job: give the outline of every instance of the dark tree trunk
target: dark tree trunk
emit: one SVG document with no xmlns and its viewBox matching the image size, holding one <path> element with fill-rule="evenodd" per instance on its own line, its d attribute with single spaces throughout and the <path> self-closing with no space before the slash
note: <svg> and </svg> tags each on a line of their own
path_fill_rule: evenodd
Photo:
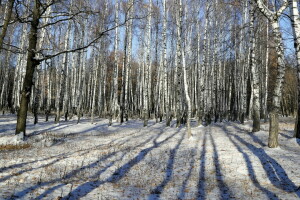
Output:
<svg viewBox="0 0 300 200">
<path fill-rule="evenodd" d="M 168 110 L 166 116 L 166 126 L 170 126 L 171 118 L 169 111 L 169 108 L 167 108 Z"/>
<path fill-rule="evenodd" d="M 40 14 L 39 11 L 40 3 L 36 0 L 35 3 L 33 10 L 33 17 L 31 23 L 31 27 L 29 35 L 29 46 L 26 69 L 26 72 L 21 93 L 21 99 L 20 108 L 18 112 L 16 130 L 16 134 L 20 134 L 21 133 L 26 134 L 26 122 L 27 116 L 28 106 L 30 99 L 31 91 L 33 83 L 33 79 L 34 71 L 37 66 L 39 63 L 39 61 L 35 59 L 35 52 L 37 44 L 37 37 Z"/>
<path fill-rule="evenodd" d="M 124 121 L 124 108 L 122 104 L 120 111 L 120 123 L 123 123 Z"/>
<path fill-rule="evenodd" d="M 9 23 L 11 18 L 13 6 L 14 4 L 14 0 L 9 0 L 7 3 L 5 19 L 4 20 L 4 25 L 3 23 L 2 31 L 0 37 L 0 53 L 3 45 L 3 41 L 5 37 Z"/>
<path fill-rule="evenodd" d="M 300 70 L 298 65 L 297 71 L 298 70 L 297 74 L 298 82 L 297 87 L 298 85 L 298 102 L 297 115 L 295 123 L 295 129 L 294 127 L 295 135 L 293 135 L 297 138 L 300 138 Z"/>
<path fill-rule="evenodd" d="M 69 114 L 68 109 L 65 113 L 65 117 L 64 115 L 65 119 L 65 121 L 68 121 L 68 116 Z"/>
<path fill-rule="evenodd" d="M 299 117 L 300 113 L 300 103 L 298 100 L 298 109 L 297 116 L 295 124 L 295 136 L 294 134 L 295 137 L 300 139 L 300 115 Z"/>
<path fill-rule="evenodd" d="M 46 117 L 45 121 L 47 122 L 49 118 L 50 111 L 48 110 L 46 110 L 45 115 L 46 113 Z"/>
<path fill-rule="evenodd" d="M 268 145 L 270 148 L 274 148 L 278 147 L 278 137 L 279 123 L 279 119 L 278 110 L 274 109 L 270 112 L 270 122 L 269 139 Z"/>
</svg>

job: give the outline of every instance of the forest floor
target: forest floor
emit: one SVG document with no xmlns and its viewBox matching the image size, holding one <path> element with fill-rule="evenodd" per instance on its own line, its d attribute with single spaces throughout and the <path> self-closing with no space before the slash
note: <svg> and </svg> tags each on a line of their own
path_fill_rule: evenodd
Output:
<svg viewBox="0 0 300 200">
<path fill-rule="evenodd" d="M 300 140 L 293 139 L 293 119 L 287 118 L 281 119 L 279 141 L 281 147 L 274 149 L 267 148 L 268 130 L 268 123 L 262 123 L 262 131 L 255 133 L 251 133 L 251 121 L 247 121 L 244 125 L 231 122 L 217 123 L 204 127 L 197 127 L 194 121 L 192 130 L 193 137 L 188 139 L 185 133 L 185 127 L 175 129 L 173 120 L 172 127 L 166 127 L 164 123 L 149 122 L 149 126 L 144 128 L 141 120 L 131 120 L 123 124 L 115 123 L 111 127 L 107 126 L 108 120 L 98 119 L 95 124 L 91 124 L 89 119 L 84 119 L 76 125 L 76 119 L 58 124 L 54 124 L 51 118 L 49 123 L 41 120 L 37 125 L 33 125 L 33 118 L 29 115 L 27 131 L 30 136 L 25 142 L 19 142 L 14 135 L 16 116 L 12 115 L 5 115 L 0 117 L 0 199 L 138 199 L 288 199 L 300 199 Z"/>
</svg>

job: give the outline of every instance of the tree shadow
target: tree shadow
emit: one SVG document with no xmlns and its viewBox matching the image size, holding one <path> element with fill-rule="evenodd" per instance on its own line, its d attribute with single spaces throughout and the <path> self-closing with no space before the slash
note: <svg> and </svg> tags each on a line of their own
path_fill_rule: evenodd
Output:
<svg viewBox="0 0 300 200">
<path fill-rule="evenodd" d="M 280 132 L 279 134 L 283 137 L 287 139 L 290 139 L 294 137 Z M 286 131 L 291 133 L 289 134 L 293 134 L 293 131 L 288 131 Z"/>
<path fill-rule="evenodd" d="M 181 187 L 180 192 L 178 196 L 178 199 L 181 200 L 185 198 L 187 185 L 192 173 L 193 167 L 194 169 L 195 159 L 195 155 L 198 153 L 196 153 L 198 149 L 197 146 L 200 139 L 200 137 L 198 137 L 196 141 L 195 146 L 192 150 L 191 153 L 192 154 L 190 160 L 189 165 L 189 169 L 187 174 L 185 178 Z M 183 156 L 185 156 L 184 154 Z M 201 158 L 200 159 L 201 161 Z"/>
<path fill-rule="evenodd" d="M 8 123 L 6 122 L 11 122 L 17 120 L 15 119 L 8 119 L 5 115 L 4 117 L 0 117 L 0 123 L 4 122 Z M 4 119 L 1 119 L 2 118 Z"/>
<path fill-rule="evenodd" d="M 160 146 L 172 138 L 177 134 L 178 134 L 179 130 L 173 134 L 165 139 L 159 142 L 157 142 L 158 138 L 159 138 L 163 131 L 161 131 L 160 135 L 159 133 L 153 141 L 153 145 L 140 151 L 136 156 L 126 163 L 114 171 L 113 174 L 104 180 L 90 181 L 86 182 L 78 187 L 72 191 L 70 193 L 68 196 L 63 197 L 63 199 L 70 199 L 68 198 L 75 199 L 79 199 L 84 197 L 89 193 L 93 191 L 96 188 L 106 183 L 115 183 L 122 179 L 133 166 L 137 164 L 146 157 L 147 154 L 154 149 L 158 148 Z"/>
<path fill-rule="evenodd" d="M 252 144 L 247 142 L 239 136 L 228 132 L 227 133 L 232 136 L 238 141 L 242 144 L 246 146 L 260 161 L 262 165 L 264 170 L 266 173 L 268 178 L 272 184 L 274 186 L 278 188 L 287 192 L 291 193 L 295 192 L 299 198 L 300 196 L 300 191 L 296 192 L 299 188 L 290 180 L 287 174 L 281 165 L 274 159 L 267 154 L 264 149 L 260 148 L 258 148 Z M 259 138 L 254 134 L 250 134 L 248 135 L 254 139 L 252 140 L 259 140 Z M 240 127 L 233 126 L 236 130 L 243 131 L 243 129 L 238 128 Z"/>
<path fill-rule="evenodd" d="M 81 171 L 85 169 L 87 169 L 97 166 L 95 165 L 101 161 L 104 161 L 109 158 L 117 154 L 120 151 L 115 151 L 111 153 L 103 156 L 98 159 L 97 161 L 81 167 L 81 168 L 76 169 L 67 174 L 63 177 L 52 180 L 45 182 L 43 182 L 27 188 L 22 191 L 18 192 L 15 196 L 19 197 L 23 197 L 27 193 L 38 188 L 49 185 L 52 183 L 58 182 L 63 180 L 63 179 L 67 177 L 71 177 L 75 175 Z M 50 194 L 52 192 L 46 191 L 38 197 L 40 198 L 38 199 L 42 199 L 46 194 Z M 153 138 L 151 138 L 143 142 L 139 145 L 137 145 L 137 147 L 147 143 L 148 142 Z M 112 141 L 107 145 L 109 145 L 115 142 L 116 141 Z M 88 154 L 89 149 L 92 149 L 90 148 L 86 150 L 85 150 Z M 57 190 L 58 188 L 60 188 L 55 186 Z M 48 189 L 52 191 L 54 189 Z M 127 143 L 129 140 L 130 139 L 127 139 Z M 125 143 L 126 143 L 126 141 L 122 142 Z M 60 185 L 63 186 L 64 186 L 64 184 Z M 101 144 L 99 147 L 102 146 Z M 81 149 L 80 151 L 82 151 Z"/>
<path fill-rule="evenodd" d="M 56 131 L 64 129 L 69 127 L 73 125 L 71 124 L 67 124 L 69 125 L 63 124 L 57 124 L 56 126 L 50 127 L 45 129 L 39 130 L 34 131 L 26 136 L 26 137 L 30 137 L 28 138 L 35 136 L 48 132 Z"/>
<path fill-rule="evenodd" d="M 58 157 L 63 157 L 59 159 L 56 159 L 53 161 L 44 165 L 34 168 L 25 169 L 14 173 L 15 174 L 21 175 L 21 174 L 30 172 L 36 170 L 53 165 L 58 162 L 68 158 L 74 154 L 78 153 L 79 152 L 84 152 L 79 156 L 83 156 L 83 155 L 88 153 L 91 149 L 96 148 L 100 148 L 105 145 L 111 146 L 114 143 L 118 143 L 115 145 L 122 145 L 128 142 L 132 139 L 141 137 L 145 137 L 144 134 L 140 134 L 135 136 L 131 136 L 133 135 L 140 131 L 137 131 L 125 136 L 126 137 L 121 138 L 117 140 L 114 140 L 106 144 L 97 145 L 96 147 L 80 150 L 70 153 L 64 153 L 42 159 L 21 163 L 15 164 L 8 166 L 0 168 L 0 172 L 4 172 L 5 171 L 23 167 L 29 164 L 32 164 L 52 159 Z M 8 175 L 1 178 L 0 177 L 0 182 L 6 181 L 7 180 L 13 177 L 12 175 Z M 142 146 L 146 143 L 150 141 L 153 137 L 152 137 L 144 143 L 144 142 L 139 145 L 135 146 L 138 147 Z M 73 171 L 76 175 L 76 173 L 80 171 L 81 170 L 75 170 Z M 119 143 L 118 140 L 123 140 L 123 141 Z M 93 166 L 88 167 L 92 169 Z M 86 167 L 85 167 L 81 169 L 86 169 Z M 70 178 L 70 177 L 71 176 L 67 177 Z"/>
<path fill-rule="evenodd" d="M 232 127 L 233 125 L 233 127 L 241 132 L 245 132 L 244 133 L 251 136 L 255 134 L 255 133 L 247 131 L 249 130 L 244 128 L 243 128 L 236 125 L 236 123 L 230 122 L 229 123 Z M 259 138 L 257 137 L 253 137 L 250 139 L 254 140 L 252 141 L 258 144 L 262 147 L 266 147 L 267 145 L 266 143 Z M 222 127 L 226 125 L 224 124 L 220 125 L 217 126 L 222 128 Z"/>
<path fill-rule="evenodd" d="M 215 169 L 215 174 L 218 186 L 221 193 L 220 199 L 229 199 L 234 196 L 233 195 L 228 186 L 224 180 L 224 177 L 221 170 L 221 166 L 219 161 L 219 157 L 216 145 L 214 139 L 212 135 L 211 128 L 211 126 L 207 128 L 209 129 L 209 134 L 213 148 L 214 154 L 213 158 Z"/>
<path fill-rule="evenodd" d="M 201 166 L 199 172 L 199 178 L 197 186 L 198 189 L 197 194 L 197 199 L 205 199 L 206 194 L 205 189 L 205 171 L 206 171 L 205 167 L 206 163 L 206 149 L 207 135 L 207 131 L 205 131 L 204 136 L 201 153 L 200 158 L 200 164 Z"/>
<path fill-rule="evenodd" d="M 118 153 L 122 153 L 122 157 L 111 162 L 103 169 L 102 169 L 89 178 L 94 179 L 98 177 L 116 162 L 122 159 L 128 152 L 136 149 L 141 147 L 145 145 L 155 138 L 155 136 L 151 135 L 153 136 L 145 137 L 149 139 L 147 139 L 139 144 L 133 147 L 128 147 L 125 149 L 120 149 L 122 150 L 112 152 L 106 155 L 102 156 L 96 161 L 89 164 L 73 170 L 65 175 L 63 177 L 48 181 L 36 184 L 36 185 L 27 188 L 15 194 L 16 197 L 21 198 L 25 196 L 28 193 L 41 187 L 44 187 L 51 184 L 55 183 L 59 183 L 58 185 L 52 186 L 54 187 L 48 189 L 38 196 L 36 199 L 42 199 L 47 195 L 51 193 L 55 190 L 66 185 L 67 184 L 62 184 L 59 182 L 68 182 L 69 179 L 82 171 L 87 169 L 91 169 L 95 167 L 100 163 L 114 156 Z M 119 172 L 117 169 L 113 174 L 110 179 L 105 180 L 103 183 L 108 182 L 113 182 L 113 178 L 116 177 L 118 180 L 118 175 L 116 174 L 123 173 L 123 172 L 126 168 L 131 168 L 134 164 L 135 162 L 139 162 L 140 157 L 143 153 L 143 150 L 138 157 L 137 155 L 137 160 L 135 159 L 132 160 L 121 168 L 119 168 Z M 163 130 L 160 130 L 160 132 L 155 134 L 157 135 L 155 140 L 158 139 L 163 132 Z M 70 192 L 70 195 L 77 194 L 78 189 L 77 191 L 76 189 L 72 192 Z M 149 152 L 148 148 L 144 150 L 147 154 Z M 80 191 L 81 185 L 77 187 Z M 122 142 L 125 143 L 127 142 L 131 139 L 127 139 L 129 140 Z M 83 184 L 82 187 L 86 187 L 86 184 Z M 158 144 L 160 144 L 164 142 L 163 140 L 162 142 L 158 142 Z M 71 196 L 67 195 L 69 196 L 64 198 L 67 199 Z M 89 181 L 88 183 L 93 183 L 93 181 Z M 97 181 L 97 183 L 101 183 L 101 181 Z M 85 193 L 88 194 L 89 192 Z M 124 174 L 126 173 L 125 171 Z"/>
<path fill-rule="evenodd" d="M 256 187 L 260 190 L 270 199 L 274 199 L 275 200 L 279 198 L 275 196 L 277 195 L 276 194 L 266 189 L 265 187 L 261 186 L 259 182 L 256 177 L 255 171 L 253 167 L 252 163 L 248 154 L 239 146 L 237 142 L 236 142 L 230 137 L 227 135 L 233 135 L 230 133 L 230 129 L 229 131 L 226 126 L 216 125 L 219 127 L 224 131 L 224 133 L 228 139 L 232 142 L 238 151 L 242 154 L 246 164 L 249 175 L 250 178 L 255 187 Z"/>
<path fill-rule="evenodd" d="M 65 155 L 65 154 L 66 153 L 57 155 L 42 159 L 38 160 L 36 160 L 28 162 L 21 163 L 15 164 L 8 166 L 0 168 L 0 172 L 5 172 L 5 171 L 17 168 L 20 168 L 25 166 L 29 164 L 33 164 L 37 162 L 40 162 L 48 160 L 59 156 L 59 157 Z M 0 180 L 0 182 L 4 181 L 10 178 L 2 177 Z M 20 174 L 21 171 L 20 171 L 15 174 Z M 7 176 L 10 177 L 12 176 Z"/>
<path fill-rule="evenodd" d="M 80 150 L 70 153 L 64 153 L 53 156 L 43 159 L 17 164 L 6 167 L 0 169 L 1 172 L 8 170 L 14 169 L 15 168 L 19 168 L 29 164 L 33 164 L 35 163 L 44 161 L 49 160 L 55 158 L 57 158 L 57 159 L 54 160 L 49 163 L 40 166 L 35 168 L 30 167 L 30 168 L 18 171 L 13 174 L 21 175 L 25 173 L 31 172 L 36 170 L 48 167 L 58 162 L 66 159 L 77 153 L 82 152 L 79 156 L 83 156 L 89 152 L 92 148 L 87 148 L 89 149 Z M 0 183 L 5 181 L 13 177 L 13 175 L 10 175 L 0 178 Z M 95 147 L 99 148 L 104 145 L 98 145 Z M 59 157 L 58 159 L 57 157 Z"/>
<path fill-rule="evenodd" d="M 0 168 L 0 172 L 5 172 L 5 171 L 17 168 L 20 168 L 25 166 L 29 164 L 33 164 L 37 162 L 40 162 L 52 159 L 58 157 L 62 157 L 67 158 L 67 156 L 71 156 L 76 153 L 84 151 L 84 152 L 88 153 L 91 149 L 95 148 L 96 147 L 91 147 L 93 148 L 82 149 L 71 153 L 63 153 L 45 158 L 32 161 L 28 162 L 20 163 L 7 166 Z M 138 137 L 140 137 L 143 135 L 139 135 L 134 137 L 129 137 L 137 133 L 134 132 L 122 138 L 117 139 L 117 140 L 113 140 L 106 144 L 103 144 L 97 145 L 96 148 L 100 148 L 101 147 L 106 145 L 110 146 L 114 143 L 116 143 L 116 145 L 122 145 L 129 141 L 130 139 Z M 118 140 L 121 140 L 123 142 L 119 143 L 118 144 Z M 20 172 L 17 172 L 17 174 L 20 174 Z M 82 153 L 81 155 L 83 155 Z"/>
<path fill-rule="evenodd" d="M 175 157 L 178 150 L 184 138 L 185 134 L 182 134 L 181 138 L 177 143 L 177 144 L 174 148 L 170 150 L 169 158 L 167 164 L 165 173 L 165 177 L 163 181 L 157 186 L 153 189 L 152 189 L 150 194 L 148 197 L 149 200 L 153 199 L 160 199 L 160 196 L 166 186 L 172 179 L 174 167 Z"/>
</svg>

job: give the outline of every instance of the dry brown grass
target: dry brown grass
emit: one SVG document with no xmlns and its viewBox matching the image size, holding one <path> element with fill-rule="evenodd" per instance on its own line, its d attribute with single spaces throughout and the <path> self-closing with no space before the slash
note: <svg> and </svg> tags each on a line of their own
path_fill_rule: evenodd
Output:
<svg viewBox="0 0 300 200">
<path fill-rule="evenodd" d="M 5 150 L 17 150 L 30 148 L 32 146 L 29 144 L 20 144 L 18 145 L 9 144 L 5 145 L 0 145 L 0 151 Z"/>
</svg>

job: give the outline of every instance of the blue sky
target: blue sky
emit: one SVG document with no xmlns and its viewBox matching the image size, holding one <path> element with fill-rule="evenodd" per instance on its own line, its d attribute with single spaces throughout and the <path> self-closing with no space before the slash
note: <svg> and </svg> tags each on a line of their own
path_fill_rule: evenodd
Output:
<svg viewBox="0 0 300 200">
<path fill-rule="evenodd" d="M 280 24 L 283 40 L 285 47 L 285 53 L 286 55 L 295 54 L 294 44 L 293 39 L 293 34 L 290 19 L 286 16 L 282 16 L 280 20 Z"/>
</svg>

